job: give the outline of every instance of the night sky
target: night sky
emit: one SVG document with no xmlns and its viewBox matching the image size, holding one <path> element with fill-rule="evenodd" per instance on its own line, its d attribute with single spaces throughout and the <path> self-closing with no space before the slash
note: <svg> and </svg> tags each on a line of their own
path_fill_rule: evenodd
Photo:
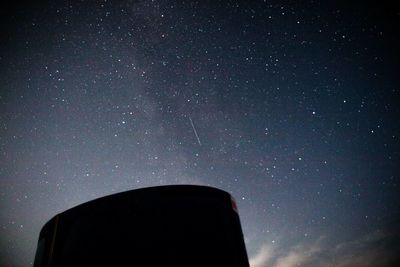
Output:
<svg viewBox="0 0 400 267">
<path fill-rule="evenodd" d="M 142 187 L 172 184 L 197 184 L 214 186 L 230 192 L 237 200 L 248 253 L 252 267 L 331 266 L 394 266 L 400 262 L 400 184 L 400 106 L 400 43 L 399 10 L 395 5 L 360 2 L 272 1 L 52 1 L 44 4 L 28 4 L 1 8 L 0 71 L 0 265 L 13 267 L 32 265 L 40 228 L 55 214 L 86 201 L 114 193 Z"/>
</svg>

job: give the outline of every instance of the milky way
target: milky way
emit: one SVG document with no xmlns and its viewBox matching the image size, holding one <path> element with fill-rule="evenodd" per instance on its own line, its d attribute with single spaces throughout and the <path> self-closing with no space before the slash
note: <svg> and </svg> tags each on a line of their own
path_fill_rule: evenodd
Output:
<svg viewBox="0 0 400 267">
<path fill-rule="evenodd" d="M 289 3 L 274 1 L 199 1 L 69 1 L 50 1 L 46 4 L 30 4 L 1 8 L 0 79 L 0 266 L 29 266 L 33 261 L 39 232 L 44 223 L 57 213 L 86 201 L 114 193 L 142 187 L 171 184 L 197 184 L 214 186 L 230 192 L 237 200 L 248 253 L 252 267 L 328 266 L 394 266 L 399 260 L 399 140 L 400 94 L 399 10 L 396 6 L 359 3 L 320 3 L 313 1 Z"/>
</svg>

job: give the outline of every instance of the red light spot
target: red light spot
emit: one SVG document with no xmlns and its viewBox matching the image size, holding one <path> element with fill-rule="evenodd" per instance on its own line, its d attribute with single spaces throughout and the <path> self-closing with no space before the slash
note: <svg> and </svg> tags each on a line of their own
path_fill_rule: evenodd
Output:
<svg viewBox="0 0 400 267">
<path fill-rule="evenodd" d="M 231 200 L 232 208 L 237 214 L 238 212 L 238 208 L 235 200 L 231 195 Z"/>
</svg>

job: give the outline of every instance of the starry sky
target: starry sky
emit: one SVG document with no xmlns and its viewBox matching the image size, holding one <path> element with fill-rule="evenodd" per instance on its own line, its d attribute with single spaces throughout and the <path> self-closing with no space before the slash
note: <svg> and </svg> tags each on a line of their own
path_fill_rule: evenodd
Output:
<svg viewBox="0 0 400 267">
<path fill-rule="evenodd" d="M 38 4 L 27 3 L 1 8 L 0 73 L 0 265 L 15 267 L 32 265 L 39 232 L 44 223 L 57 213 L 86 201 L 114 193 L 142 187 L 172 184 L 197 184 L 214 186 L 230 192 L 237 200 L 251 267 L 332 266 L 393 266 L 400 261 L 399 142 L 400 46 L 399 9 L 394 4 L 347 1 L 161 1 L 148 1 L 51 1 Z"/>
</svg>

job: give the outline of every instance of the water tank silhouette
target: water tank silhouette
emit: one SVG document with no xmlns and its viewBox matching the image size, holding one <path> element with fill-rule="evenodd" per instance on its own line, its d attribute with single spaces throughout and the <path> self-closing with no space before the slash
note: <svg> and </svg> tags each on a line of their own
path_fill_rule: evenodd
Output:
<svg viewBox="0 0 400 267">
<path fill-rule="evenodd" d="M 88 202 L 68 210 L 57 215 L 44 225 L 40 233 L 38 245 L 35 258 L 34 267 L 124 266 L 159 267 L 164 266 L 185 267 L 210 266 L 249 267 L 248 259 L 236 205 L 230 194 L 221 190 L 205 186 L 175 185 L 139 189 L 111 195 Z"/>
</svg>

